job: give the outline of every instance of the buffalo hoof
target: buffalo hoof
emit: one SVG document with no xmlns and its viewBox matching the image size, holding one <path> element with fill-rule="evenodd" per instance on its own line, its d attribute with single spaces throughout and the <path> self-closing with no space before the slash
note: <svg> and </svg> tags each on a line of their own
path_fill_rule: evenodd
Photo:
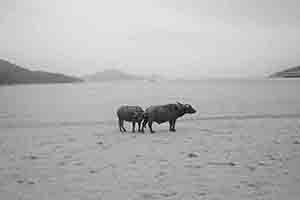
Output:
<svg viewBox="0 0 300 200">
<path fill-rule="evenodd" d="M 176 132 L 176 129 L 169 129 L 170 132 Z"/>
<path fill-rule="evenodd" d="M 154 131 L 150 131 L 152 134 L 156 132 Z"/>
</svg>

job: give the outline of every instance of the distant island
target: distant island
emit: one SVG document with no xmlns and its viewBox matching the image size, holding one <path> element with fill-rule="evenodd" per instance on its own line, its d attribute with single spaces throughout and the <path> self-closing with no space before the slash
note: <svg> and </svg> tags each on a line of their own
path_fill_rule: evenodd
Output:
<svg viewBox="0 0 300 200">
<path fill-rule="evenodd" d="M 0 85 L 17 84 L 36 84 L 57 83 L 67 83 L 82 82 L 82 80 L 76 77 L 64 75 L 64 74 L 57 73 L 53 73 L 42 71 L 32 71 L 11 63 L 5 60 L 0 59 Z"/>
<path fill-rule="evenodd" d="M 108 81 L 127 80 L 141 80 L 145 79 L 143 77 L 130 74 L 114 69 L 107 69 L 101 72 L 97 72 L 93 74 L 88 75 L 81 77 L 84 80 L 90 82 L 103 82 Z"/>
<path fill-rule="evenodd" d="M 300 78 L 300 66 L 296 66 L 298 67 L 293 67 L 286 70 L 281 71 L 273 74 L 269 77 L 274 78 Z"/>
<path fill-rule="evenodd" d="M 135 75 L 127 73 L 124 72 L 116 69 L 106 69 L 106 70 L 92 74 L 81 77 L 84 80 L 88 82 L 98 82 L 117 81 L 124 81 L 143 80 L 153 82 L 154 82 L 165 79 L 162 76 L 154 74 L 148 77 L 148 76 Z"/>
</svg>

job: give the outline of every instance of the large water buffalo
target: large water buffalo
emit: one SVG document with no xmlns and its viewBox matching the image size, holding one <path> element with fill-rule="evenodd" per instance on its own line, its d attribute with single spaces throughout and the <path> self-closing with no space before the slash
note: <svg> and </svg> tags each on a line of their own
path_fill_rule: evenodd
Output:
<svg viewBox="0 0 300 200">
<path fill-rule="evenodd" d="M 191 114 L 196 112 L 196 111 L 191 105 L 187 104 L 182 104 L 178 102 L 176 104 L 172 104 L 160 105 L 151 106 L 145 110 L 144 115 L 144 119 L 142 128 L 142 132 L 144 132 L 144 128 L 145 128 L 147 123 L 152 134 L 156 131 L 153 131 L 152 127 L 152 123 L 155 122 L 159 124 L 169 121 L 169 131 L 171 131 L 176 132 L 175 125 L 177 119 L 185 114 Z"/>
<path fill-rule="evenodd" d="M 135 132 L 135 124 L 138 123 L 138 131 L 141 132 L 141 124 L 143 120 L 143 115 L 144 111 L 141 107 L 137 106 L 131 106 L 123 105 L 118 108 L 117 113 L 119 125 L 120 132 L 126 132 L 126 130 L 124 127 L 124 121 L 132 122 L 132 132 Z"/>
</svg>

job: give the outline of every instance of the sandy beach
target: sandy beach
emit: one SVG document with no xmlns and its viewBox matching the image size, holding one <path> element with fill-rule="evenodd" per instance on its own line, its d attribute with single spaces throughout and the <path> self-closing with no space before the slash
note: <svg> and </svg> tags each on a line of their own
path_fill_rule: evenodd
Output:
<svg viewBox="0 0 300 200">
<path fill-rule="evenodd" d="M 242 0 L 154 0 L 148 1 L 134 0 L 92 1 L 50 0 L 0 0 L 0 200 L 300 200 L 300 8 L 300 0 Z"/>
<path fill-rule="evenodd" d="M 24 200 L 43 199 L 173 199 L 298 199 L 300 195 L 300 175 L 298 169 L 300 165 L 300 119 L 255 119 L 233 120 L 208 120 L 178 121 L 177 126 L 177 132 L 173 133 L 168 132 L 167 125 L 154 126 L 158 133 L 150 134 L 148 128 L 145 134 L 128 132 L 124 134 L 119 133 L 116 125 L 111 123 L 92 126 L 70 126 L 66 124 L 59 127 L 9 128 L 1 130 L 0 142 L 0 191 L 1 199 L 20 199 Z"/>
</svg>

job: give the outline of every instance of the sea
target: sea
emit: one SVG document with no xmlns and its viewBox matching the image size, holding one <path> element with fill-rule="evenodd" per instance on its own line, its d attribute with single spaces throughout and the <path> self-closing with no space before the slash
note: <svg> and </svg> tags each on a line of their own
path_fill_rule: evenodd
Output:
<svg viewBox="0 0 300 200">
<path fill-rule="evenodd" d="M 300 118 L 300 79 L 219 79 L 217 80 L 173 81 L 120 81 L 96 83 L 82 83 L 70 84 L 18 85 L 0 86 L 0 130 L 15 128 L 54 127 L 81 126 L 92 126 L 104 124 L 113 126 L 116 125 L 116 109 L 121 105 L 141 105 L 144 109 L 151 105 L 156 105 L 180 102 L 184 104 L 190 104 L 198 111 L 193 115 L 185 115 L 181 120 L 233 120 L 280 118 Z"/>
</svg>

